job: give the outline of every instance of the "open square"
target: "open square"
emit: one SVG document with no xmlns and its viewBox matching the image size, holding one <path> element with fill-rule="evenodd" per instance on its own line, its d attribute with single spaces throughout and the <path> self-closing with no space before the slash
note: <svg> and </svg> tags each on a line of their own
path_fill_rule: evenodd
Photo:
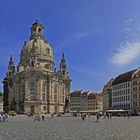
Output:
<svg viewBox="0 0 140 140">
<path fill-rule="evenodd" d="M 0 126 L 0 139 L 3 140 L 56 140 L 107 140 L 138 140 L 140 139 L 139 132 L 140 128 L 139 121 L 140 123 L 140 118 L 138 117 L 122 118 L 124 117 L 114 117 L 111 119 L 102 119 L 102 122 L 96 122 L 96 117 L 94 116 L 87 118 L 86 118 L 84 122 L 80 117 L 54 117 L 53 119 L 49 118 L 46 119 L 48 120 L 34 122 L 34 118 L 28 118 L 25 116 L 18 116 L 14 117 L 10 117 L 8 122 L 2 123 L 1 121 Z"/>
</svg>

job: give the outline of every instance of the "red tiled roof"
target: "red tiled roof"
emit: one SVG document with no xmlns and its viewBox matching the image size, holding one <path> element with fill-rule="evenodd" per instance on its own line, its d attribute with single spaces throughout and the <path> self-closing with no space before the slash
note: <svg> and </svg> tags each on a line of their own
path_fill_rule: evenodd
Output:
<svg viewBox="0 0 140 140">
<path fill-rule="evenodd" d="M 94 94 L 89 94 L 88 97 L 88 99 L 95 99 L 96 97 L 96 95 Z"/>
<path fill-rule="evenodd" d="M 77 90 L 73 91 L 70 95 L 72 97 L 80 97 L 82 90 Z"/>
<path fill-rule="evenodd" d="M 81 97 L 87 97 L 88 93 L 88 91 L 83 92 L 81 93 Z"/>
</svg>

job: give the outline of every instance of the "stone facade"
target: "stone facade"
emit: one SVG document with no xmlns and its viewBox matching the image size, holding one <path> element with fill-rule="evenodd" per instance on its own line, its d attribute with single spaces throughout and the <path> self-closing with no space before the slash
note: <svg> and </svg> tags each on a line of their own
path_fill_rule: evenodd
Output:
<svg viewBox="0 0 140 140">
<path fill-rule="evenodd" d="M 52 46 L 48 43 L 48 41 L 44 39 L 44 33 L 43 35 L 44 27 L 38 20 L 38 18 L 34 24 L 32 24 L 31 31 L 31 35 L 29 41 L 25 41 L 25 42 L 21 50 L 20 57 L 20 61 L 17 67 L 17 72 L 15 69 L 14 63 L 11 55 L 9 62 L 8 69 L 6 76 L 3 81 L 4 87 L 4 109 L 5 111 L 14 110 L 18 113 L 30 112 L 35 113 L 45 112 L 49 113 L 53 113 L 64 112 L 65 100 L 66 98 L 69 99 L 70 90 L 70 86 L 71 80 L 67 69 L 67 65 L 63 53 L 60 64 L 60 68 L 57 72 L 56 70 L 54 62 L 54 55 Z"/>
</svg>

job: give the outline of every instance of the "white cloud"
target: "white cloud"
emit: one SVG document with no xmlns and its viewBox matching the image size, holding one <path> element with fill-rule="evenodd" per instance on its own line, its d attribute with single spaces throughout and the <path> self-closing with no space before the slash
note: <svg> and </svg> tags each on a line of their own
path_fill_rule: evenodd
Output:
<svg viewBox="0 0 140 140">
<path fill-rule="evenodd" d="M 140 56 L 140 42 L 136 42 L 132 43 L 129 42 L 127 43 L 123 46 L 118 49 L 117 52 L 118 53 L 113 54 L 111 60 L 110 60 L 112 64 L 119 66 L 123 66 L 128 64 L 130 63 L 139 56 Z"/>
</svg>

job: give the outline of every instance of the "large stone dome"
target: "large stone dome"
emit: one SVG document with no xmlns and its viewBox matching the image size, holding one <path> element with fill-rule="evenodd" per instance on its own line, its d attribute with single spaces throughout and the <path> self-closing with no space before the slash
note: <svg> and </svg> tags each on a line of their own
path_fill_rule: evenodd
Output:
<svg viewBox="0 0 140 140">
<path fill-rule="evenodd" d="M 42 67 L 48 67 L 49 69 L 49 65 L 53 64 L 54 59 L 52 47 L 51 46 L 48 42 L 49 41 L 44 40 L 43 30 L 44 28 L 42 24 L 37 20 L 33 25 L 32 23 L 31 32 L 30 40 L 25 42 L 22 48 L 20 55 L 20 65 L 24 67 L 26 67 L 30 65 L 31 59 L 35 59 L 33 60 L 37 62 L 36 63 Z"/>
<path fill-rule="evenodd" d="M 36 50 L 35 54 L 38 61 L 38 62 L 45 61 L 43 62 L 47 61 L 46 62 L 48 61 L 53 62 L 53 51 L 51 46 L 45 41 L 41 39 L 36 39 L 35 43 L 34 40 L 30 40 L 24 44 L 24 45 L 21 51 L 20 57 L 20 61 L 22 65 L 26 65 L 30 59 L 31 49 L 32 51 L 33 45 L 35 45 L 35 52 Z"/>
</svg>

